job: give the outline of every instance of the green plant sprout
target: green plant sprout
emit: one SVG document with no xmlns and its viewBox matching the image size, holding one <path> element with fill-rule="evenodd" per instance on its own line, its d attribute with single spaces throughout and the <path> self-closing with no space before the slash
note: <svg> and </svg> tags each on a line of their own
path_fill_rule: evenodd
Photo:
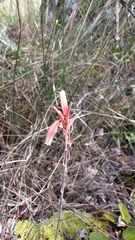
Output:
<svg viewBox="0 0 135 240">
<path fill-rule="evenodd" d="M 110 212 L 106 212 L 103 214 L 105 218 L 114 223 L 118 225 L 119 226 L 125 227 L 125 229 L 122 233 L 122 235 L 124 239 L 125 240 L 134 240 L 135 238 L 135 227 L 132 222 L 132 218 L 127 208 L 123 203 L 119 203 L 118 205 L 119 209 L 121 215 L 118 217 L 117 215 L 113 214 Z M 92 240 L 94 240 L 93 238 Z"/>
</svg>

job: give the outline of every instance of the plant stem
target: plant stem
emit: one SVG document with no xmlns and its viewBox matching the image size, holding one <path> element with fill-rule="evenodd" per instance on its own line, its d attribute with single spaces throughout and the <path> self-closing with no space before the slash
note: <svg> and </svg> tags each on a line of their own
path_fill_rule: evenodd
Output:
<svg viewBox="0 0 135 240">
<path fill-rule="evenodd" d="M 60 228 L 60 224 L 62 215 L 63 204 L 64 200 L 63 202 L 64 198 L 63 199 L 64 194 L 64 191 L 66 182 L 67 172 L 67 165 L 69 158 L 70 154 L 69 153 L 68 147 L 67 149 L 68 143 L 68 139 L 69 138 L 65 139 L 65 146 L 64 155 L 63 164 L 64 168 L 62 180 L 61 187 L 61 193 L 60 200 L 59 209 L 58 218 L 57 227 L 56 231 L 55 240 L 57 240 Z"/>
</svg>

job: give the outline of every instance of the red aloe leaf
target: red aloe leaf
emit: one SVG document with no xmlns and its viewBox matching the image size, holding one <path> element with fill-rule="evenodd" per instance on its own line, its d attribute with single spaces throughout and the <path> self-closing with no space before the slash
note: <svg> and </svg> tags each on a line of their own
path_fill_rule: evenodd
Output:
<svg viewBox="0 0 135 240">
<path fill-rule="evenodd" d="M 66 123 L 70 122 L 69 121 L 69 117 L 71 108 L 71 104 L 68 106 L 67 107 L 65 116 L 66 120 Z"/>
<path fill-rule="evenodd" d="M 71 146 L 73 142 L 74 143 L 81 135 L 80 133 L 79 135 L 71 140 L 70 141 Z"/>
<path fill-rule="evenodd" d="M 68 125 L 69 129 L 73 124 L 76 119 L 77 119 L 77 115 L 73 117 L 74 118 L 69 119 Z"/>
<path fill-rule="evenodd" d="M 64 90 L 61 90 L 59 94 L 60 96 L 60 102 L 63 115 L 66 116 L 68 106 L 67 101 L 66 94 Z"/>
<path fill-rule="evenodd" d="M 63 128 L 65 124 L 65 122 L 64 117 L 62 113 L 61 114 L 61 110 L 60 112 L 55 106 L 51 107 L 55 110 L 59 117 L 62 123 Z"/>
<path fill-rule="evenodd" d="M 55 135 L 56 135 L 59 124 L 59 121 L 61 120 L 59 120 L 55 121 L 49 128 L 46 136 L 45 144 L 49 146 L 50 146 Z"/>
</svg>

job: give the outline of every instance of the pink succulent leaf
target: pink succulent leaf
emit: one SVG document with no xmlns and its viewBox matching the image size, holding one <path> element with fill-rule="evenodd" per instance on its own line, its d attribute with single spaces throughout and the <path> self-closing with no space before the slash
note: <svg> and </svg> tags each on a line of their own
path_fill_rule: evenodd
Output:
<svg viewBox="0 0 135 240">
<path fill-rule="evenodd" d="M 69 120 L 69 117 L 71 108 L 71 104 L 67 107 L 65 117 L 66 118 L 66 122 L 70 121 Z"/>
<path fill-rule="evenodd" d="M 60 96 L 60 102 L 63 115 L 66 116 L 68 106 L 67 101 L 66 94 L 64 90 L 61 90 L 59 94 Z"/>
<path fill-rule="evenodd" d="M 69 120 L 68 125 L 69 129 L 73 124 L 74 122 L 77 118 L 77 116 L 75 116 Z"/>
<path fill-rule="evenodd" d="M 49 128 L 46 136 L 45 144 L 49 146 L 51 145 L 53 139 L 56 134 L 58 129 L 59 123 L 60 120 L 55 121 Z"/>
<path fill-rule="evenodd" d="M 74 143 L 81 135 L 82 134 L 79 135 L 73 139 L 71 141 L 70 139 L 70 144 L 71 146 L 73 142 Z"/>
<path fill-rule="evenodd" d="M 55 106 L 51 107 L 53 108 L 59 117 L 61 121 L 63 126 L 65 125 L 65 120 L 63 114 L 62 115 L 61 111 L 59 111 Z"/>
</svg>

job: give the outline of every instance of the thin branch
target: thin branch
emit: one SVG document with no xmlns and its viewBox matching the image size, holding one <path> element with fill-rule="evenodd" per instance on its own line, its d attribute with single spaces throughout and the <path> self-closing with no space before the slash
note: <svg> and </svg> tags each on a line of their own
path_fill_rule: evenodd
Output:
<svg viewBox="0 0 135 240">
<path fill-rule="evenodd" d="M 56 232 L 55 239 L 56 240 L 57 240 L 60 228 L 60 225 L 62 217 L 63 204 L 64 200 L 64 192 L 66 183 L 67 171 L 67 164 L 69 160 L 69 155 L 70 157 L 68 149 L 68 138 L 65 139 L 65 144 L 64 157 L 63 162 L 64 170 L 62 179 L 61 190 L 60 202 L 59 207 L 58 219 Z"/>
</svg>

